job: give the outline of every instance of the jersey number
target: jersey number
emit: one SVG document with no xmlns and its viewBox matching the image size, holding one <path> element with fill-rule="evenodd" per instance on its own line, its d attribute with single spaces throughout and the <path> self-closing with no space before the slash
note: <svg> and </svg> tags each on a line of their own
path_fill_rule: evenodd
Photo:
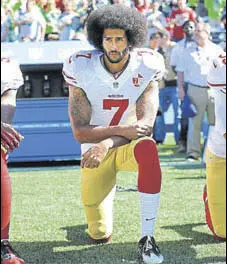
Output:
<svg viewBox="0 0 227 264">
<path fill-rule="evenodd" d="M 219 58 L 221 58 L 224 65 L 225 64 L 226 66 L 226 56 L 224 55 L 220 55 Z"/>
<path fill-rule="evenodd" d="M 110 126 L 118 125 L 124 113 L 128 107 L 129 103 L 129 100 L 127 99 L 106 99 L 104 100 L 103 101 L 103 109 L 106 110 L 110 110 L 114 107 L 118 107 L 118 109 L 114 115 L 110 123 Z"/>
</svg>

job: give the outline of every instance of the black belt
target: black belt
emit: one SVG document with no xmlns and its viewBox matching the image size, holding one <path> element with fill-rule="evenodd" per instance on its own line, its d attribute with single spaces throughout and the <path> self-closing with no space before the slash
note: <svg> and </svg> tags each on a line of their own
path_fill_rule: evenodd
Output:
<svg viewBox="0 0 227 264">
<path fill-rule="evenodd" d="M 207 86 L 203 86 L 195 84 L 189 83 L 187 84 L 201 88 L 206 88 L 207 89 L 211 87 Z"/>
</svg>

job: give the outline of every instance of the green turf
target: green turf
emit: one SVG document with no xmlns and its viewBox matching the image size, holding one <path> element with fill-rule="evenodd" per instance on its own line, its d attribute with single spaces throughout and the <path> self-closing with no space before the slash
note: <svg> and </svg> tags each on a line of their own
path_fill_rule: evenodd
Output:
<svg viewBox="0 0 227 264">
<path fill-rule="evenodd" d="M 140 235 L 140 222 L 138 193 L 127 188 L 136 186 L 136 175 L 131 173 L 119 173 L 117 185 L 123 188 L 121 192 L 117 192 L 115 201 L 114 214 L 114 231 L 111 244 L 97 246 L 91 245 L 86 232 L 86 223 L 80 193 L 80 170 L 74 169 L 62 170 L 22 171 L 11 172 L 13 192 L 13 198 L 11 228 L 11 241 L 24 258 L 26 264 L 104 264 L 137 263 L 137 241 Z M 163 181 L 160 207 L 155 232 L 156 239 L 165 259 L 164 263 L 173 264 L 193 264 L 226 263 L 226 243 L 220 242 L 213 237 L 205 224 L 204 209 L 202 199 L 202 192 L 205 181 L 205 170 L 201 164 L 191 165 L 185 164 L 183 155 L 174 155 L 174 146 L 168 145 L 159 147 L 160 158 L 163 172 Z"/>
</svg>

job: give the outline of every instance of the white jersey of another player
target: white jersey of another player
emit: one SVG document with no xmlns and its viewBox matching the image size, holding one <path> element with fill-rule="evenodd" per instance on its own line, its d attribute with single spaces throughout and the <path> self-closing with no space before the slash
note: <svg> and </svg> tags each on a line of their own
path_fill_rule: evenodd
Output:
<svg viewBox="0 0 227 264">
<path fill-rule="evenodd" d="M 19 66 L 17 62 L 8 58 L 5 58 L 1 57 L 1 96 L 8 90 L 17 90 L 24 82 L 22 74 Z"/>
<path fill-rule="evenodd" d="M 107 71 L 103 65 L 101 59 L 103 53 L 95 50 L 91 51 L 83 51 L 73 54 L 65 63 L 63 69 L 63 75 L 66 81 L 69 85 L 82 88 L 85 92 L 92 108 L 92 115 L 90 125 L 106 126 L 131 124 L 137 120 L 136 113 L 136 102 L 150 82 L 150 81 L 161 79 L 165 71 L 164 61 L 162 55 L 149 49 L 137 49 L 130 53 L 130 59 L 128 64 L 124 71 L 115 76 Z M 88 146 L 82 146 L 83 152 L 85 151 L 84 147 L 88 150 Z"/>
<path fill-rule="evenodd" d="M 213 64 L 208 75 L 208 85 L 212 88 L 215 101 L 215 126 L 208 140 L 208 147 L 213 154 L 219 157 L 226 158 L 226 140 L 224 139 L 224 135 L 226 132 L 226 53 L 222 53 L 218 58 L 213 61 Z"/>
</svg>

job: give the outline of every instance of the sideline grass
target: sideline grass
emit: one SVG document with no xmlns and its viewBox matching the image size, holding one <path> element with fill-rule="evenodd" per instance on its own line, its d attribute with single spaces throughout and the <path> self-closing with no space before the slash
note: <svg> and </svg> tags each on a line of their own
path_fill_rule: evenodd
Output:
<svg viewBox="0 0 227 264">
<path fill-rule="evenodd" d="M 91 245 L 86 233 L 86 225 L 80 193 L 80 170 L 70 169 L 63 170 L 12 171 L 13 201 L 11 227 L 11 241 L 24 258 L 26 264 L 112 264 L 137 263 L 137 241 L 140 235 L 140 223 L 138 194 L 134 191 L 127 191 L 127 187 L 136 186 L 136 175 L 129 173 L 119 173 L 117 185 L 124 189 L 116 194 L 114 212 L 114 231 L 111 244 L 97 246 Z M 221 264 L 226 263 L 226 243 L 217 241 L 211 234 L 205 223 L 202 193 L 205 180 L 205 170 L 201 164 L 192 165 L 184 163 L 184 156 L 174 154 L 174 146 L 168 145 L 159 147 L 159 151 L 163 174 L 163 181 L 160 207 L 155 232 L 156 239 L 165 258 L 165 263 L 172 264 Z"/>
</svg>

